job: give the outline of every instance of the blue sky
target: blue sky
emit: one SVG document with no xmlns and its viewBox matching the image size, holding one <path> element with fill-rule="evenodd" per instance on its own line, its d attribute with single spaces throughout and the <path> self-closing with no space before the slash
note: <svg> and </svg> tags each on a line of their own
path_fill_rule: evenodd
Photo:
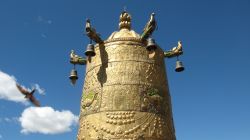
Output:
<svg viewBox="0 0 250 140">
<path fill-rule="evenodd" d="M 132 16 L 132 28 L 140 34 L 144 26 L 148 20 L 151 13 L 155 11 L 159 29 L 152 35 L 165 51 L 175 46 L 178 40 L 182 40 L 184 49 L 184 55 L 180 57 L 184 64 L 186 69 L 183 73 L 174 73 L 175 59 L 166 60 L 168 78 L 172 99 L 174 119 L 177 140 L 250 140 L 250 86 L 249 82 L 250 78 L 250 53 L 250 0 L 223 0 L 219 1 L 213 0 L 192 0 L 188 1 L 182 0 L 154 1 L 114 1 L 108 0 L 104 1 L 62 0 L 22 0 L 13 0 L 5 1 L 1 0 L 0 5 L 0 70 L 9 75 L 13 75 L 17 81 L 26 87 L 31 87 L 32 84 L 38 84 L 45 89 L 46 95 L 36 95 L 43 106 L 49 106 L 61 112 L 67 110 L 76 115 L 79 115 L 80 100 L 85 67 L 81 66 L 77 67 L 80 79 L 75 87 L 71 87 L 68 76 L 72 66 L 68 63 L 70 50 L 75 49 L 77 53 L 82 55 L 88 42 L 88 38 L 83 35 L 85 18 L 90 18 L 93 25 L 105 40 L 113 31 L 118 29 L 118 18 L 125 5 Z M 57 134 L 49 134 L 33 133 L 25 134 L 21 133 L 22 127 L 18 119 L 29 106 L 17 102 L 0 99 L 0 140 L 11 140 L 15 139 L 24 140 L 49 140 L 56 139 L 65 140 L 76 139 L 77 126 L 71 125 L 71 131 Z"/>
</svg>

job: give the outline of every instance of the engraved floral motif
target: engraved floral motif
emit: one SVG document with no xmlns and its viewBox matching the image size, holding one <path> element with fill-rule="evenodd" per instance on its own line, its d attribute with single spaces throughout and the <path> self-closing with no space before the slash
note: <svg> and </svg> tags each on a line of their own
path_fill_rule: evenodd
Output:
<svg viewBox="0 0 250 140">
<path fill-rule="evenodd" d="M 163 102 L 162 96 L 161 95 L 158 89 L 154 88 L 151 88 L 147 89 L 143 91 L 142 92 L 142 97 L 143 95 L 141 107 L 142 111 L 147 111 L 157 113 L 160 111 L 161 111 L 161 106 Z"/>
</svg>

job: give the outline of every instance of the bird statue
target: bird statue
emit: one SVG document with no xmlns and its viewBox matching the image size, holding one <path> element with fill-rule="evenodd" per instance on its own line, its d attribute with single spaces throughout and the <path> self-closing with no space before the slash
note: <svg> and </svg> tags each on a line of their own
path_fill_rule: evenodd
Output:
<svg viewBox="0 0 250 140">
<path fill-rule="evenodd" d="M 30 91 L 29 91 L 25 89 L 21 86 L 18 84 L 16 84 L 17 87 L 20 92 L 25 95 L 25 98 L 29 99 L 32 104 L 38 107 L 40 107 L 40 102 L 37 100 L 36 99 L 33 95 L 36 90 L 35 88 Z"/>
<path fill-rule="evenodd" d="M 155 29 L 156 29 L 157 25 L 157 23 L 154 17 L 155 15 L 155 13 L 152 13 L 150 17 L 150 19 L 145 26 L 143 30 L 143 32 L 141 36 L 142 39 L 146 39 L 151 36 Z"/>
<path fill-rule="evenodd" d="M 172 48 L 171 50 L 164 52 L 164 57 L 170 58 L 184 54 L 183 53 L 182 46 L 182 42 L 180 41 L 179 40 L 177 46 Z"/>
<path fill-rule="evenodd" d="M 76 55 L 74 50 L 71 50 L 70 57 L 70 63 L 74 64 L 85 65 L 87 62 L 88 61 L 84 58 L 77 55 Z"/>
<path fill-rule="evenodd" d="M 182 51 L 182 42 L 180 41 L 178 41 L 178 43 L 177 47 L 173 47 L 171 51 L 175 53 Z"/>
<path fill-rule="evenodd" d="M 76 55 L 74 50 L 71 50 L 70 57 L 72 59 L 77 58 L 81 58 L 77 55 Z"/>
<path fill-rule="evenodd" d="M 87 18 L 86 23 L 85 30 L 87 35 L 89 38 L 97 43 L 102 43 L 103 41 L 100 37 L 100 33 L 99 35 L 93 27 L 91 27 L 90 20 L 88 19 Z"/>
</svg>

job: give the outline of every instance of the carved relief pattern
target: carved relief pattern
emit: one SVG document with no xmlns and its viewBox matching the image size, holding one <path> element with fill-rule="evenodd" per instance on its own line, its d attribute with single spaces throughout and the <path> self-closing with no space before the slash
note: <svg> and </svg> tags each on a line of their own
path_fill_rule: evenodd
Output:
<svg viewBox="0 0 250 140">
<path fill-rule="evenodd" d="M 85 79 L 82 98 L 81 103 L 81 113 L 83 114 L 87 114 L 97 112 L 99 110 L 101 98 L 101 86 L 98 81 L 97 76 L 97 70 L 95 69 L 90 72 L 86 74 Z M 92 76 L 89 76 L 90 75 Z"/>
<path fill-rule="evenodd" d="M 82 122 L 79 129 L 79 134 L 77 134 L 82 136 L 77 138 L 80 140 L 95 139 L 105 139 L 103 140 L 114 139 L 133 140 L 142 139 L 165 139 L 170 137 L 164 134 L 171 133 L 166 122 L 165 121 L 164 116 L 159 115 L 151 113 L 146 113 L 144 112 L 140 113 L 132 111 L 116 111 L 114 112 L 110 112 L 88 115 L 85 119 L 81 118 Z"/>
<path fill-rule="evenodd" d="M 127 140 L 133 140 L 137 139 L 142 140 L 175 140 L 173 122 L 172 118 L 170 98 L 166 77 L 163 52 L 160 48 L 155 51 L 154 54 L 149 54 L 144 45 L 137 41 L 133 43 L 133 41 L 128 42 L 120 41 L 112 41 L 105 44 L 95 46 L 96 56 L 92 57 L 87 63 L 86 73 L 81 104 L 80 124 L 78 134 L 78 140 L 108 140 L 112 139 Z"/>
</svg>

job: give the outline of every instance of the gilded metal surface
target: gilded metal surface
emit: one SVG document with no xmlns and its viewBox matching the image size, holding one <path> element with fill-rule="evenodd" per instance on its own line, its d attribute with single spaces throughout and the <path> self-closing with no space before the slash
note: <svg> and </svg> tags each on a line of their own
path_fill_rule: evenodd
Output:
<svg viewBox="0 0 250 140">
<path fill-rule="evenodd" d="M 85 65 L 87 62 L 88 61 L 84 58 L 80 56 L 76 55 L 74 50 L 71 50 L 70 57 L 70 63 L 76 65 L 76 64 L 81 65 Z"/>
<path fill-rule="evenodd" d="M 87 61 L 86 74 L 84 82 L 83 93 L 81 103 L 80 124 L 78 134 L 78 140 L 175 140 L 175 135 L 171 108 L 171 104 L 164 61 L 164 52 L 159 48 L 151 52 L 147 51 L 144 43 L 140 41 L 140 36 L 132 30 L 122 28 L 121 30 L 112 34 L 104 43 L 98 44 L 95 47 L 96 55 Z"/>
<path fill-rule="evenodd" d="M 178 41 L 178 43 L 177 47 L 173 47 L 171 50 L 164 52 L 164 56 L 168 58 L 170 58 L 178 56 L 183 54 L 182 47 L 182 45 L 181 41 Z"/>
<path fill-rule="evenodd" d="M 131 28 L 131 17 L 128 13 L 124 11 L 123 13 L 122 11 L 122 15 L 121 13 L 120 18 L 119 29 L 121 29 L 125 28 L 130 30 Z"/>
<path fill-rule="evenodd" d="M 85 29 L 86 33 L 89 38 L 97 43 L 102 43 L 103 41 L 100 36 L 92 26 L 91 27 L 90 21 L 88 18 L 86 21 Z"/>
<path fill-rule="evenodd" d="M 157 25 L 155 18 L 154 19 L 155 13 L 152 13 L 149 20 L 145 26 L 143 32 L 141 36 L 142 39 L 146 39 L 151 36 L 155 29 L 156 29 Z"/>
</svg>

